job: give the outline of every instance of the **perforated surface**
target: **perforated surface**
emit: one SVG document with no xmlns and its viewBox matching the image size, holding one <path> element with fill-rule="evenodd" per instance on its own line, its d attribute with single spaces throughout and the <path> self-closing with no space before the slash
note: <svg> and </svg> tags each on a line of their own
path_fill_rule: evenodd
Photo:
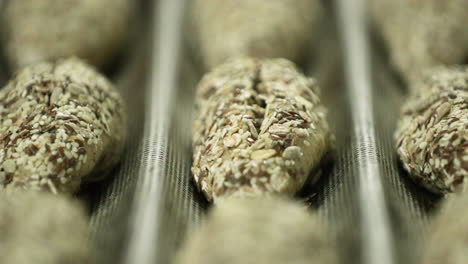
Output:
<svg viewBox="0 0 468 264">
<path fill-rule="evenodd" d="M 152 14 L 154 19 L 145 20 L 146 27 L 142 27 L 123 65 L 113 78 L 126 99 L 129 113 L 129 141 L 124 157 L 113 178 L 93 186 L 86 187 L 80 195 L 90 203 L 91 223 L 99 263 L 169 263 L 186 234 L 200 224 L 209 205 L 195 187 L 191 179 L 191 117 L 194 87 L 201 75 L 200 68 L 192 59 L 182 23 L 185 0 L 160 0 L 154 7 L 146 6 L 145 16 Z M 337 146 L 331 162 L 324 164 L 321 179 L 317 185 L 306 187 L 302 195 L 313 210 L 317 210 L 331 223 L 333 234 L 339 241 L 343 263 L 369 263 L 372 246 L 382 247 L 392 255 L 386 263 L 415 263 L 417 246 L 423 237 L 430 210 L 437 201 L 437 197 L 433 197 L 410 181 L 400 167 L 394 150 L 393 135 L 400 105 L 405 97 L 405 89 L 389 67 L 380 46 L 370 42 L 365 24 L 357 24 L 357 30 L 365 35 L 365 45 L 357 47 L 358 52 L 373 59 L 363 69 L 369 77 L 369 98 L 353 93 L 349 74 L 353 59 L 347 38 L 343 26 L 359 14 L 335 4 L 334 9 L 342 11 L 338 30 L 335 21 L 339 18 L 329 14 L 317 52 L 311 52 L 311 65 L 305 69 L 307 74 L 317 77 L 321 86 L 324 100 L 330 110 L 330 123 L 336 132 Z M 368 234 L 381 232 L 374 223 L 369 225 L 369 221 L 383 221 L 380 227 L 389 232 L 391 239 L 385 242 L 378 240 L 373 245 Z M 354 112 L 360 104 L 371 105 L 371 122 L 360 123 Z M 366 186 L 365 177 L 378 177 L 382 190 Z M 375 196 L 382 198 L 383 204 L 365 201 Z M 382 210 L 381 219 L 368 219 L 370 215 Z M 372 138 L 366 137 L 371 126 Z M 376 193 L 366 196 L 364 190 Z M 373 162 L 371 170 L 366 162 Z M 351 74 L 364 74 L 359 70 Z"/>
</svg>

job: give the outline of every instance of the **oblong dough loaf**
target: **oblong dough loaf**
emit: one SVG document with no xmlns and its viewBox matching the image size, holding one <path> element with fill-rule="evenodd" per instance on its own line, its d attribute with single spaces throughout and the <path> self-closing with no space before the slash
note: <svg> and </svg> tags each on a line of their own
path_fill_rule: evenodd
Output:
<svg viewBox="0 0 468 264">
<path fill-rule="evenodd" d="M 72 264 L 88 264 L 92 262 L 92 257 L 88 225 L 88 221 L 82 204 L 69 198 L 46 193 L 26 192 L 17 192 L 9 194 L 1 192 L 0 197 L 0 248 L 0 263 L 31 264 L 61 264 L 65 263 Z"/>
<path fill-rule="evenodd" d="M 233 60 L 215 69 L 204 77 L 199 84 L 196 99 L 196 110 L 193 128 L 194 161 L 192 170 L 196 183 L 210 201 L 229 196 L 255 196 L 270 193 L 278 193 L 295 194 L 303 185 L 312 169 L 316 167 L 329 148 L 332 139 L 326 118 L 327 109 L 321 103 L 319 97 L 319 89 L 313 80 L 307 78 L 299 72 L 291 62 L 283 59 L 273 59 L 261 60 L 246 58 Z"/>
<path fill-rule="evenodd" d="M 231 199 L 226 201 L 221 205 L 213 208 L 204 224 L 200 229 L 189 236 L 185 244 L 178 253 L 175 264 L 216 264 L 220 263 L 229 264 L 247 263 L 290 264 L 333 264 L 338 263 L 337 256 L 337 249 L 329 236 L 326 225 L 319 219 L 318 215 L 309 213 L 306 208 L 293 202 L 273 197 L 269 199 Z"/>
<path fill-rule="evenodd" d="M 468 5 L 466 0 L 448 0 L 444 1 L 436 0 L 370 0 L 370 12 L 378 32 L 383 39 L 388 49 L 390 60 L 405 79 L 411 82 L 414 78 L 418 79 L 421 70 L 443 64 L 447 65 L 462 64 L 466 59 L 468 55 Z"/>
<path fill-rule="evenodd" d="M 117 163 L 123 148 L 125 137 L 125 110 L 121 97 L 110 82 L 89 66 L 76 59 L 69 59 L 55 63 L 45 63 L 27 67 L 15 76 L 0 93 L 0 180 L 5 188 L 38 189 L 47 189 L 53 192 L 76 192 L 82 181 L 96 181 L 108 174 L 110 169 Z"/>
<path fill-rule="evenodd" d="M 442 209 L 435 218 L 428 229 L 428 242 L 425 246 L 421 264 L 437 264 L 441 263 L 452 264 L 465 264 L 468 259 L 468 212 L 466 209 L 468 202 L 468 192 L 460 195 L 454 195 L 444 202 Z"/>
<path fill-rule="evenodd" d="M 427 71 L 413 89 L 413 93 L 402 108 L 402 115 L 395 135 L 398 153 L 406 169 L 414 180 L 433 192 L 442 194 L 466 190 L 468 185 L 468 67 L 464 66 L 453 66 L 451 67 L 437 67 Z"/>
<path fill-rule="evenodd" d="M 6 1 L 1 17 L 5 55 L 13 70 L 34 63 L 48 61 L 75 56 L 79 57 L 96 66 L 101 66 L 109 61 L 122 46 L 127 34 L 132 6 L 132 0 L 42 0 L 38 1 L 22 0 Z"/>
<path fill-rule="evenodd" d="M 299 63 L 307 53 L 309 47 L 316 38 L 316 34 L 323 13 L 320 1 L 316 0 L 277 0 L 273 1 L 267 0 L 194 0 L 192 8 L 192 22 L 195 42 L 199 51 L 203 62 L 207 68 L 215 67 L 231 58 L 241 56 L 251 56 L 265 58 L 275 58 L 279 57 L 291 60 Z"/>
</svg>

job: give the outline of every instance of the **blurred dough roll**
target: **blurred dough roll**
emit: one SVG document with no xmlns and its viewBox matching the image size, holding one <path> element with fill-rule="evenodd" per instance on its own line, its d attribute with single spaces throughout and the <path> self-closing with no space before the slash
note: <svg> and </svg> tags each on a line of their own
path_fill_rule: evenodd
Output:
<svg viewBox="0 0 468 264">
<path fill-rule="evenodd" d="M 227 200 L 221 205 L 213 208 L 203 226 L 196 232 L 190 235 L 188 239 L 177 255 L 176 264 L 234 264 L 243 263 L 282 264 L 286 263 L 291 264 L 337 264 L 336 249 L 334 243 L 330 240 L 326 225 L 321 222 L 317 215 L 310 214 L 307 209 L 289 201 L 276 198 L 272 199 L 253 199 Z"/>
<path fill-rule="evenodd" d="M 442 263 L 447 264 L 466 264 L 468 259 L 468 212 L 466 209 L 468 202 L 468 193 L 463 193 L 465 194 L 452 196 L 449 200 L 447 200 L 441 210 L 432 222 L 428 230 L 428 242 L 425 248 L 421 264 L 438 264 Z"/>
<path fill-rule="evenodd" d="M 240 56 L 250 56 L 266 58 L 275 58 L 279 57 L 291 60 L 297 63 L 301 61 L 306 54 L 311 41 L 316 40 L 313 35 L 318 27 L 322 12 L 320 0 L 222 0 L 193 0 L 192 15 L 196 44 L 201 54 L 202 60 L 207 68 L 211 68 L 225 62 L 228 58 Z"/>
<path fill-rule="evenodd" d="M 125 141 L 125 114 L 122 99 L 111 83 L 91 67 L 76 59 L 68 59 L 54 63 L 44 63 L 26 67 L 15 76 L 0 93 L 0 182 L 5 189 L 24 189 L 47 190 L 54 192 L 76 192 L 82 182 L 96 181 L 107 175 L 119 159 Z"/>
<path fill-rule="evenodd" d="M 20 193 L 12 194 L 0 193 L 0 263 L 31 264 L 87 264 L 91 263 L 91 248 L 89 244 L 89 234 L 87 218 L 81 204 L 68 198 L 45 193 L 28 192 Z"/>
<path fill-rule="evenodd" d="M 4 46 L 7 59 L 13 69 L 25 66 L 32 63 L 55 60 L 64 57 L 77 56 L 96 66 L 102 66 L 110 60 L 122 46 L 128 30 L 132 1 L 127 0 L 14 0 L 5 3 L 1 16 Z"/>
<path fill-rule="evenodd" d="M 258 59 L 244 58 L 230 61 L 207 74 L 199 84 L 196 97 L 196 110 L 193 128 L 193 139 L 194 159 L 192 171 L 197 184 L 210 201 L 231 196 L 256 196 L 272 193 L 284 193 L 293 195 L 303 186 L 311 170 L 317 167 L 330 146 L 332 138 L 326 118 L 327 111 L 319 98 L 319 90 L 315 82 L 301 74 L 291 62 L 283 59 Z M 313 181 L 318 178 L 315 174 Z"/>
<path fill-rule="evenodd" d="M 448 65 L 464 63 L 468 56 L 468 5 L 466 0 L 370 0 L 370 9 L 372 18 L 376 25 L 377 31 L 383 38 L 389 52 L 390 59 L 406 80 L 413 81 L 423 69 L 442 64 Z"/>
<path fill-rule="evenodd" d="M 437 67 L 425 72 L 422 79 L 417 83 L 413 93 L 402 109 L 402 115 L 396 135 L 398 153 L 406 169 L 414 180 L 435 193 L 447 193 L 467 190 L 468 181 L 468 66 L 453 66 L 451 67 Z"/>
</svg>

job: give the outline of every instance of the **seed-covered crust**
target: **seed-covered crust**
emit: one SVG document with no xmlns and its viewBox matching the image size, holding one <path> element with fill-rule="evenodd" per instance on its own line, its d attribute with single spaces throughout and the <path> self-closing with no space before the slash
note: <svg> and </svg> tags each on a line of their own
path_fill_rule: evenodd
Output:
<svg viewBox="0 0 468 264">
<path fill-rule="evenodd" d="M 465 194 L 452 196 L 446 201 L 441 210 L 432 222 L 428 230 L 429 232 L 427 243 L 424 248 L 424 252 L 421 264 L 437 264 L 441 263 L 450 264 L 465 264 L 468 259 L 468 210 L 466 210 L 468 202 L 468 193 L 463 193 Z"/>
<path fill-rule="evenodd" d="M 0 263 L 31 264 L 87 264 L 91 263 L 92 254 L 89 244 L 89 237 L 88 222 L 82 204 L 65 197 L 44 193 L 29 192 L 9 194 L 1 192 L 0 197 L 0 249 Z"/>
<path fill-rule="evenodd" d="M 406 169 L 414 180 L 433 192 L 444 193 L 467 190 L 468 181 L 468 67 L 453 66 L 449 68 L 443 67 L 438 67 L 427 72 L 419 83 L 414 86 L 414 92 L 402 109 L 402 115 L 396 135 L 398 153 Z"/>
<path fill-rule="evenodd" d="M 468 4 L 465 0 L 370 0 L 370 11 L 378 32 L 383 38 L 388 49 L 391 61 L 406 79 L 410 81 L 419 74 L 421 69 L 442 64 L 450 65 L 463 63 L 468 55 Z"/>
<path fill-rule="evenodd" d="M 195 41 L 203 62 L 208 69 L 224 63 L 226 59 L 241 56 L 250 56 L 268 58 L 275 58 L 279 57 L 299 62 L 308 51 L 308 47 L 315 38 L 315 33 L 318 28 L 323 13 L 320 2 L 316 0 L 277 0 L 273 1 L 267 0 L 194 0 L 192 8 L 192 20 Z"/>
<path fill-rule="evenodd" d="M 331 264 L 338 263 L 336 248 L 327 231 L 327 226 L 321 222 L 318 216 L 309 213 L 307 209 L 293 202 L 276 198 L 272 199 L 230 199 L 212 209 L 207 220 L 199 230 L 189 235 L 188 239 L 177 255 L 175 264 L 216 264 L 220 263 L 229 264 L 247 263 L 290 264 L 318 263 L 323 264 Z"/>
<path fill-rule="evenodd" d="M 24 0 L 6 1 L 1 17 L 2 27 L 2 35 L 6 56 L 11 66 L 15 69 L 34 63 L 74 56 L 80 57 L 97 66 L 102 66 L 119 50 L 123 43 L 128 29 L 132 0 L 42 0 L 38 1 Z"/>
<path fill-rule="evenodd" d="M 111 83 L 89 66 L 76 59 L 70 59 L 53 63 L 44 63 L 28 67 L 17 74 L 0 93 L 0 182 L 5 188 L 43 189 L 55 192 L 76 192 L 81 182 L 98 180 L 105 176 L 118 160 L 123 147 L 125 135 L 124 109 L 121 97 Z"/>
<path fill-rule="evenodd" d="M 268 193 L 279 193 L 294 194 L 302 187 L 311 170 L 317 166 L 330 145 L 331 137 L 326 118 L 326 109 L 320 102 L 318 88 L 314 81 L 301 74 L 290 61 L 282 59 L 261 60 L 246 58 L 233 60 L 217 68 L 203 78 L 199 84 L 196 99 L 196 110 L 193 128 L 193 140 L 194 158 L 192 171 L 197 184 L 209 200 L 230 196 L 256 196 Z"/>
</svg>

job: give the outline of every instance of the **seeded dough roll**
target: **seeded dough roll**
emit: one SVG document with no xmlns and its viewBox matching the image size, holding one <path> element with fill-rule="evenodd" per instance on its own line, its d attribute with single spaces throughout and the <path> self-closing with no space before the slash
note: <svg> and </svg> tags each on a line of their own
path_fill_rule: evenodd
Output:
<svg viewBox="0 0 468 264">
<path fill-rule="evenodd" d="M 209 214 L 207 220 L 201 228 L 189 236 L 187 240 L 177 255 L 175 264 L 236 264 L 241 263 L 250 264 L 254 263 L 263 264 L 303 264 L 307 263 L 314 264 L 333 264 L 338 263 L 336 249 L 327 232 L 327 226 L 320 221 L 319 217 L 308 212 L 306 208 L 300 206 L 294 202 L 276 198 L 258 199 L 228 199 L 219 206 L 215 206 Z"/>
<path fill-rule="evenodd" d="M 192 20 L 195 43 L 200 52 L 201 58 L 207 68 L 211 68 L 219 65 L 229 58 L 241 56 L 251 56 L 265 58 L 275 58 L 279 57 L 291 60 L 299 63 L 307 53 L 308 49 L 315 37 L 322 15 L 322 8 L 319 0 L 226 0 L 222 1 L 216 0 L 194 0 L 192 8 Z"/>
<path fill-rule="evenodd" d="M 245 58 L 233 60 L 218 67 L 204 77 L 199 84 L 196 96 L 196 109 L 193 127 L 193 148 L 194 152 L 192 172 L 199 188 L 210 201 L 230 196 L 257 196 L 269 193 L 284 193 L 293 195 L 302 187 L 312 169 L 316 167 L 329 148 L 332 139 L 326 118 L 327 110 L 321 103 L 319 97 L 319 90 L 314 80 L 307 78 L 297 70 L 291 62 L 283 59 L 269 59 L 263 60 Z"/>
<path fill-rule="evenodd" d="M 11 67 L 15 69 L 34 63 L 49 61 L 72 56 L 77 56 L 96 66 L 102 66 L 110 60 L 122 46 L 127 34 L 133 1 L 129 0 L 42 0 L 38 1 L 24 0 L 6 1 L 1 17 L 5 55 Z"/>
<path fill-rule="evenodd" d="M 9 194 L 0 191 L 0 245 L 0 263 L 31 264 L 60 264 L 64 263 L 71 264 L 90 264 L 92 259 L 91 248 L 89 244 L 89 234 L 87 218 L 81 204 L 66 197 L 58 196 L 46 193 L 28 192 Z"/>
<path fill-rule="evenodd" d="M 421 264 L 437 264 L 441 263 L 448 264 L 465 264 L 468 259 L 468 212 L 466 209 L 468 202 L 468 192 L 460 195 L 455 195 L 446 201 L 441 210 L 431 224 L 429 229 L 428 242 L 425 248 Z"/>
<path fill-rule="evenodd" d="M 451 67 L 437 67 L 427 71 L 422 79 L 415 85 L 413 93 L 402 109 L 402 116 L 396 134 L 397 149 L 404 166 L 414 180 L 433 192 L 442 194 L 466 190 L 468 183 L 467 177 L 468 171 L 468 66 L 453 66 Z"/>
<path fill-rule="evenodd" d="M 390 60 L 405 79 L 411 82 L 413 78 L 417 77 L 423 69 L 443 64 L 447 65 L 460 64 L 464 62 L 468 55 L 468 3 L 464 0 L 370 0 L 370 12 L 378 32 L 383 39 L 388 49 Z"/>
<path fill-rule="evenodd" d="M 125 114 L 122 99 L 111 83 L 89 66 L 76 59 L 68 59 L 54 63 L 43 63 L 28 67 L 18 73 L 0 93 L 0 181 L 6 189 L 47 189 L 53 192 L 77 192 L 81 182 L 96 181 L 106 176 L 119 159 L 125 141 Z"/>
</svg>

